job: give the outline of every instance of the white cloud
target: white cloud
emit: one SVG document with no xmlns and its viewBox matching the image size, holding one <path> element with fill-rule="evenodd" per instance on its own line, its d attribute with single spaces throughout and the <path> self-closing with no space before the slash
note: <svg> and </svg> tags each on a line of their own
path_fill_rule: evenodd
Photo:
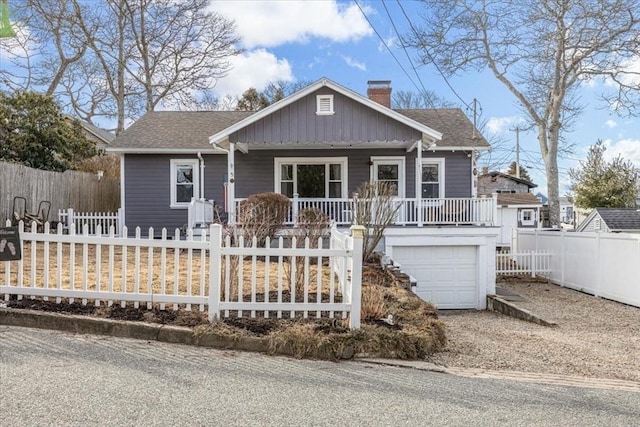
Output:
<svg viewBox="0 0 640 427">
<path fill-rule="evenodd" d="M 606 150 L 604 156 L 608 161 L 620 155 L 625 160 L 629 160 L 634 163 L 638 167 L 640 167 L 640 139 L 623 139 L 616 142 L 609 140 L 605 140 L 604 143 Z"/>
<path fill-rule="evenodd" d="M 7 38 L 0 38 L 0 60 L 6 60 L 18 58 L 23 58 L 35 54 L 37 47 L 36 43 L 33 39 L 30 31 L 28 27 L 15 23 L 11 23 L 13 29 L 16 35 L 15 37 Z"/>
<path fill-rule="evenodd" d="M 398 46 L 398 38 L 392 35 L 385 39 L 383 43 L 382 40 L 378 45 L 378 51 L 380 52 L 387 53 L 389 48 L 391 49 Z"/>
<path fill-rule="evenodd" d="M 280 80 L 290 82 L 295 80 L 292 71 L 291 66 L 286 59 L 279 59 L 272 53 L 264 49 L 258 49 L 246 52 L 233 58 L 231 62 L 232 70 L 229 75 L 219 80 L 214 89 L 215 93 L 220 96 L 229 95 L 238 96 L 251 87 L 253 87 L 260 91 L 264 89 L 268 83 Z"/>
<path fill-rule="evenodd" d="M 605 125 L 610 128 L 614 128 L 617 127 L 617 122 L 613 120 L 610 119 L 605 122 Z"/>
<path fill-rule="evenodd" d="M 490 117 L 486 124 L 486 128 L 489 133 L 494 134 L 502 133 L 508 131 L 511 126 L 524 122 L 522 118 L 518 116 L 508 116 L 504 117 Z"/>
<path fill-rule="evenodd" d="M 358 69 L 362 71 L 367 71 L 366 64 L 362 62 L 360 62 L 348 56 L 342 56 L 342 57 L 346 64 L 351 67 L 354 68 Z"/>
<path fill-rule="evenodd" d="M 234 20 L 243 45 L 248 48 L 260 47 L 272 47 L 290 43 L 305 43 L 314 37 L 324 38 L 336 42 L 353 41 L 372 34 L 373 32 L 357 6 L 353 4 L 339 4 L 335 1 L 224 1 L 212 3 L 211 9 L 226 17 Z M 366 6 L 364 11 L 371 11 Z"/>
</svg>

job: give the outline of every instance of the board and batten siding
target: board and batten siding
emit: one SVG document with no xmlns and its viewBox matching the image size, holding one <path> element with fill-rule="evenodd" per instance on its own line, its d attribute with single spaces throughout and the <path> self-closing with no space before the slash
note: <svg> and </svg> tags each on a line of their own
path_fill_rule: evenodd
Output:
<svg viewBox="0 0 640 427">
<path fill-rule="evenodd" d="M 148 227 L 153 227 L 155 236 L 160 236 L 162 227 L 167 228 L 172 235 L 174 228 L 179 228 L 187 223 L 187 209 L 170 209 L 171 184 L 170 179 L 170 165 L 171 159 L 197 159 L 196 155 L 179 154 L 171 155 L 125 154 L 124 159 L 125 191 L 125 223 L 131 233 L 135 233 L 135 227 L 141 227 L 143 234 L 147 233 Z M 223 154 L 218 155 L 203 155 L 205 163 L 205 198 L 214 200 L 217 205 L 223 206 L 223 180 L 227 170 L 227 157 Z"/>
<path fill-rule="evenodd" d="M 230 142 L 262 143 L 293 142 L 356 142 L 379 141 L 415 141 L 420 140 L 422 136 L 420 132 L 391 118 L 328 88 L 321 88 L 301 99 L 243 128 L 229 136 Z M 316 115 L 317 106 L 316 95 L 333 95 L 334 109 L 335 114 L 327 115 Z"/>
<path fill-rule="evenodd" d="M 274 173 L 274 158 L 296 157 L 294 158 L 343 157 L 348 157 L 348 194 L 343 197 L 350 197 L 362 183 L 369 181 L 371 170 L 369 163 L 370 158 L 374 156 L 406 156 L 405 163 L 405 195 L 409 198 L 415 197 L 415 171 L 416 155 L 415 151 L 407 153 L 405 149 L 315 149 L 311 150 L 253 150 L 246 154 L 237 151 L 235 155 L 235 193 L 237 198 L 245 198 L 252 194 L 275 191 Z M 471 197 L 471 161 L 466 152 L 431 151 L 423 153 L 423 158 L 445 158 L 445 198 Z"/>
</svg>

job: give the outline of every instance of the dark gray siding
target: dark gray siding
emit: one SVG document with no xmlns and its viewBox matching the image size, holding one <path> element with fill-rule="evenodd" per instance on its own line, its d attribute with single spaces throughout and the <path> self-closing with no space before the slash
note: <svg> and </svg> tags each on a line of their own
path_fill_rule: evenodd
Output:
<svg viewBox="0 0 640 427">
<path fill-rule="evenodd" d="M 187 223 L 187 209 L 170 209 L 170 162 L 171 158 L 182 159 L 198 159 L 195 155 L 178 154 L 174 155 L 140 155 L 126 154 L 124 158 L 125 176 L 125 223 L 129 229 L 129 235 L 135 233 L 135 227 L 140 226 L 145 236 L 149 227 L 154 227 L 154 235 L 159 236 L 163 227 L 167 227 L 169 235 L 173 235 L 174 229 L 181 227 Z M 204 155 L 205 165 L 205 198 L 214 200 L 216 204 L 223 206 L 223 177 L 227 170 L 226 155 Z"/>
<path fill-rule="evenodd" d="M 274 157 L 348 157 L 348 186 L 349 196 L 356 191 L 357 187 L 370 179 L 370 169 L 369 160 L 371 156 L 406 156 L 405 171 L 406 180 L 405 187 L 406 197 L 415 197 L 415 163 L 416 155 L 415 150 L 409 153 L 404 149 L 381 149 L 321 150 L 253 150 L 246 154 L 236 152 L 235 157 L 236 197 L 243 198 L 256 193 L 274 191 Z M 445 158 L 445 197 L 471 197 L 471 160 L 467 152 L 452 152 L 438 151 L 422 153 L 424 158 Z"/>
<path fill-rule="evenodd" d="M 416 141 L 421 139 L 421 133 L 328 88 L 322 88 L 313 93 L 232 134 L 229 138 L 231 142 L 322 142 L 403 141 Z M 316 115 L 316 95 L 334 94 L 334 115 Z"/>
</svg>

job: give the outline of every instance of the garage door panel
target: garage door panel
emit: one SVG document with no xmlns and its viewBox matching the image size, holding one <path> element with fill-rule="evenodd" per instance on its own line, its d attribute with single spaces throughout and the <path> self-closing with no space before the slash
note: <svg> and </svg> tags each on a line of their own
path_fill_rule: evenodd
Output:
<svg viewBox="0 0 640 427">
<path fill-rule="evenodd" d="M 403 271 L 414 277 L 417 281 L 416 294 L 425 300 L 433 302 L 440 308 L 446 309 L 469 308 L 477 308 L 478 283 L 477 246 L 419 246 L 417 247 L 393 247 L 393 259 L 401 264 Z"/>
</svg>

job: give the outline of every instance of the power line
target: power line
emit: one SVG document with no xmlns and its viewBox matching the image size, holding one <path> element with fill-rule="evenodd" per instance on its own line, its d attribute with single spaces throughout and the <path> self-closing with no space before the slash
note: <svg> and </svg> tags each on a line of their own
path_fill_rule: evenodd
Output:
<svg viewBox="0 0 640 427">
<path fill-rule="evenodd" d="M 393 58 L 400 67 L 414 87 L 420 92 L 420 89 L 403 66 L 386 42 L 369 19 L 365 12 L 360 5 L 357 0 L 354 0 L 354 2 L 369 25 L 392 56 Z M 404 45 L 402 45 L 409 60 L 411 66 L 422 87 L 423 92 L 426 96 L 427 91 L 418 74 L 416 69 L 413 65 Z M 433 108 L 436 114 L 440 117 L 442 125 L 445 129 L 444 129 L 452 135 L 454 134 L 449 127 L 447 121 L 442 118 L 438 109 L 437 108 Z M 383 1 L 383 5 L 384 5 L 392 25 L 397 36 L 401 38 L 394 23 Z"/>
<path fill-rule="evenodd" d="M 365 12 L 360 5 L 357 0 L 354 0 L 354 2 L 369 25 L 378 37 L 387 50 L 391 55 L 396 62 L 400 67 L 406 76 L 413 85 L 415 87 L 418 89 L 418 87 L 412 79 L 409 74 L 395 55 L 391 49 L 387 44 L 384 39 L 379 33 L 376 29 L 373 24 L 369 19 Z"/>
<path fill-rule="evenodd" d="M 450 89 L 461 102 L 470 110 L 470 107 L 461 97 L 453 87 L 450 83 L 447 78 L 438 65 L 434 60 L 429 51 L 426 48 L 424 51 L 429 58 L 429 59 L 445 82 Z M 410 19 L 400 1 L 396 0 L 406 19 L 409 24 L 414 35 L 417 35 L 418 33 L 416 29 L 413 25 Z M 404 43 L 402 43 L 402 44 L 404 48 Z M 415 69 L 412 64 L 413 69 Z M 384 0 L 383 1 L 384 5 Z"/>
</svg>

